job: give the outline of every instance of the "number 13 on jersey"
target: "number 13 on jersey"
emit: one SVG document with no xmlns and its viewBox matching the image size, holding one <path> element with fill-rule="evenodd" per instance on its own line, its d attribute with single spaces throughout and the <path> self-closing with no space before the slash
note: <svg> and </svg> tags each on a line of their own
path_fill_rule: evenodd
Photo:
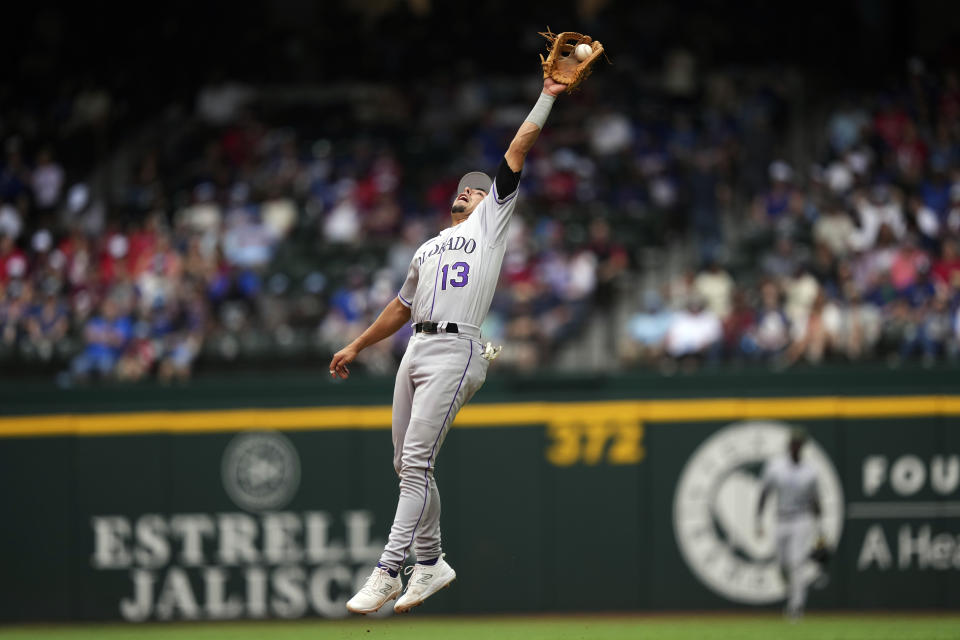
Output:
<svg viewBox="0 0 960 640">
<path fill-rule="evenodd" d="M 444 265 L 441 270 L 443 276 L 441 289 L 446 291 L 448 283 L 448 277 L 450 286 L 455 287 L 462 287 L 467 284 L 469 275 L 470 267 L 468 263 L 464 262 L 457 262 L 450 265 Z"/>
</svg>

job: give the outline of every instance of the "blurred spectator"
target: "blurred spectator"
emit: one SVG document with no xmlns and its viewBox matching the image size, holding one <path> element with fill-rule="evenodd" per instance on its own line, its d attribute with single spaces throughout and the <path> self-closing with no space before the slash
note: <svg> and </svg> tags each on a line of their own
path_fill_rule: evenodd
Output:
<svg viewBox="0 0 960 640">
<path fill-rule="evenodd" d="M 920 137 L 915 124 L 907 119 L 900 139 L 895 146 L 896 162 L 903 180 L 906 184 L 913 185 L 918 184 L 923 174 L 923 170 L 927 159 L 927 146 Z"/>
<path fill-rule="evenodd" d="M 295 202 L 291 199 L 275 193 L 274 196 L 264 201 L 261 207 L 261 218 L 264 226 L 274 242 L 283 241 L 297 223 L 298 213 Z"/>
<path fill-rule="evenodd" d="M 960 181 L 953 183 L 950 192 L 950 208 L 946 216 L 945 225 L 947 232 L 954 236 L 960 235 Z"/>
<path fill-rule="evenodd" d="M 102 127 L 109 117 L 112 109 L 112 97 L 107 89 L 88 78 L 74 99 L 71 119 L 67 126 L 71 129 L 80 129 Z"/>
<path fill-rule="evenodd" d="M 608 307 L 614 302 L 617 282 L 624 276 L 629 265 L 627 254 L 623 246 L 612 238 L 609 224 L 605 220 L 596 219 L 590 222 L 589 232 L 590 236 L 587 248 L 596 258 L 596 267 L 597 279 L 595 299 L 602 309 Z"/>
<path fill-rule="evenodd" d="M 822 320 L 830 349 L 836 354 L 852 361 L 858 360 L 866 356 L 877 342 L 881 321 L 880 312 L 877 307 L 862 300 L 854 287 L 848 286 L 843 289 L 842 297 L 827 302 L 822 312 Z"/>
<path fill-rule="evenodd" d="M 53 160 L 52 152 L 48 149 L 42 149 L 36 158 L 36 165 L 32 173 L 32 188 L 35 202 L 38 210 L 38 214 L 51 213 L 59 204 L 64 183 L 65 175 L 63 168 Z"/>
<path fill-rule="evenodd" d="M 771 224 L 787 213 L 791 197 L 794 195 L 793 181 L 794 173 L 792 168 L 785 162 L 779 160 L 770 164 L 768 171 L 770 185 L 768 191 L 757 196 L 753 206 L 755 220 L 766 225 Z"/>
<path fill-rule="evenodd" d="M 19 211 L 14 205 L 8 204 L 0 205 L 0 234 L 15 240 L 20 236 L 23 225 L 23 221 Z"/>
<path fill-rule="evenodd" d="M 932 270 L 934 279 L 941 284 L 950 286 L 956 291 L 960 291 L 960 239 L 951 239 L 944 240 L 941 250 L 941 256 L 934 264 Z"/>
<path fill-rule="evenodd" d="M 797 269 L 792 276 L 784 279 L 782 289 L 785 299 L 784 313 L 797 334 L 802 334 L 805 330 L 805 325 L 817 300 L 821 293 L 821 289 L 817 280 L 806 267 L 801 265 Z M 822 299 L 819 306 L 823 306 Z"/>
<path fill-rule="evenodd" d="M 893 298 L 884 308 L 884 320 L 878 342 L 878 350 L 881 355 L 885 356 L 889 363 L 895 365 L 901 363 L 903 353 L 913 350 L 918 331 L 914 314 L 906 300 Z"/>
<path fill-rule="evenodd" d="M 194 187 L 192 196 L 193 202 L 179 212 L 177 216 L 178 224 L 183 226 L 188 231 L 200 235 L 205 246 L 215 245 L 221 232 L 222 218 L 221 208 L 215 199 L 216 189 L 212 183 L 205 182 Z"/>
<path fill-rule="evenodd" d="M 696 277 L 693 284 L 696 294 L 702 298 L 705 302 L 707 309 L 723 322 L 730 314 L 735 283 L 729 274 L 714 260 L 705 270 L 700 272 Z"/>
<path fill-rule="evenodd" d="M 773 249 L 767 252 L 762 261 L 762 267 L 765 275 L 776 278 L 785 278 L 795 273 L 801 262 L 801 258 L 797 253 L 794 242 L 787 235 L 779 235 L 776 239 Z"/>
<path fill-rule="evenodd" d="M 26 328 L 31 346 L 42 360 L 49 360 L 52 356 L 57 343 L 64 338 L 69 327 L 69 320 L 67 311 L 65 307 L 52 291 L 45 295 L 42 303 L 30 311 L 30 315 L 26 319 Z"/>
<path fill-rule="evenodd" d="M 644 293 L 642 310 L 634 315 L 629 322 L 629 336 L 631 340 L 627 360 L 632 361 L 640 360 L 646 362 L 656 361 L 662 355 L 668 333 L 672 325 L 673 313 L 666 307 L 662 298 L 656 291 L 651 290 Z"/>
<path fill-rule="evenodd" d="M 724 337 L 723 341 L 725 354 L 728 359 L 739 361 L 745 353 L 743 346 L 745 337 L 750 330 L 755 326 L 757 315 L 743 290 L 735 290 L 733 297 L 731 311 L 724 321 Z"/>
<path fill-rule="evenodd" d="M 902 209 L 898 199 L 887 185 L 877 185 L 871 189 L 869 197 L 858 195 L 855 199 L 856 209 L 859 216 L 859 228 L 851 239 L 851 246 L 857 250 L 868 250 L 874 247 L 882 229 L 886 228 L 892 233 L 895 239 L 902 238 L 906 230 Z"/>
<path fill-rule="evenodd" d="M 839 258 L 846 257 L 852 247 L 852 239 L 856 229 L 850 217 L 841 205 L 837 204 L 827 208 L 823 215 L 818 218 L 813 227 L 813 237 L 816 242 L 826 245 L 833 255 Z"/>
<path fill-rule="evenodd" d="M 590 145 L 593 152 L 599 157 L 608 156 L 626 150 L 631 144 L 633 134 L 630 122 L 626 115 L 606 107 L 601 109 L 587 121 L 586 128 Z"/>
<path fill-rule="evenodd" d="M 243 107 L 253 98 L 253 90 L 241 83 L 217 78 L 202 88 L 197 96 L 196 107 L 198 116 L 211 125 L 222 126 L 233 122 L 240 114 Z"/>
<path fill-rule="evenodd" d="M 916 353 L 921 356 L 923 364 L 927 366 L 934 364 L 937 359 L 946 355 L 951 331 L 951 320 L 946 298 L 937 295 L 924 305 L 924 313 L 914 313 L 913 320 L 907 333 L 903 338 L 900 349 L 900 357 L 905 360 Z"/>
<path fill-rule="evenodd" d="M 199 352 L 207 322 L 205 307 L 202 294 L 199 290 L 181 293 L 171 325 L 161 330 L 157 327 L 154 334 L 156 338 L 162 340 L 162 348 L 159 360 L 158 376 L 161 381 L 166 382 L 177 380 L 183 381 L 188 379 L 192 372 L 193 363 Z"/>
<path fill-rule="evenodd" d="M 818 364 L 823 361 L 827 347 L 829 334 L 825 322 L 824 313 L 826 298 L 822 291 L 818 291 L 809 309 L 805 314 L 800 323 L 794 325 L 794 340 L 790 345 L 783 364 L 789 365 L 804 357 L 810 364 Z"/>
<path fill-rule="evenodd" d="M 907 206 L 907 216 L 908 220 L 917 230 L 921 235 L 924 240 L 926 246 L 931 246 L 935 244 L 939 236 L 941 227 L 940 218 L 936 212 L 924 203 L 920 197 L 914 195 L 909 198 Z"/>
<path fill-rule="evenodd" d="M 863 131 L 869 123 L 869 114 L 859 106 L 849 101 L 844 101 L 832 114 L 827 124 L 829 141 L 834 153 L 841 156 L 859 142 Z"/>
<path fill-rule="evenodd" d="M 28 265 L 25 253 L 16 246 L 14 242 L 14 237 L 6 233 L 0 232 L 0 285 L 5 285 L 12 279 L 20 278 L 26 275 Z"/>
<path fill-rule="evenodd" d="M 360 238 L 361 227 L 360 212 L 353 198 L 351 185 L 343 183 L 340 187 L 341 195 L 336 203 L 327 216 L 323 227 L 324 235 L 327 241 L 333 243 L 342 243 L 351 244 L 357 242 Z"/>
<path fill-rule="evenodd" d="M 29 284 L 25 284 L 21 281 L 16 281 L 0 288 L 0 343 L 12 347 L 22 335 L 24 321 L 28 316 L 32 295 L 32 290 Z"/>
<path fill-rule="evenodd" d="M 761 285 L 761 305 L 756 318 L 756 322 L 743 336 L 741 348 L 745 356 L 752 360 L 766 360 L 780 355 L 790 342 L 790 326 L 781 304 L 780 293 L 776 284 L 770 280 Z"/>
<path fill-rule="evenodd" d="M 665 341 L 666 351 L 671 357 L 681 359 L 689 363 L 700 361 L 714 362 L 719 358 L 723 334 L 722 323 L 716 314 L 706 308 L 702 301 L 695 298 L 688 303 L 687 308 L 674 314 L 670 322 Z"/>
<path fill-rule="evenodd" d="M 0 202 L 15 202 L 28 193 L 28 186 L 30 182 L 30 177 L 28 169 L 23 159 L 20 140 L 14 137 L 7 140 L 5 160 L 0 167 Z"/>
<path fill-rule="evenodd" d="M 112 376 L 116 365 L 128 342 L 132 336 L 132 324 L 128 318 L 121 315 L 116 303 L 107 298 L 101 306 L 101 313 L 93 317 L 87 322 L 84 332 L 85 348 L 74 360 L 71 366 L 72 374 L 79 380 L 85 380 L 92 374 L 105 378 Z"/>
<path fill-rule="evenodd" d="M 234 212 L 227 224 L 223 239 L 223 252 L 228 264 L 245 269 L 258 269 L 266 266 L 271 259 L 274 240 L 266 226 L 259 220 L 256 214 L 244 212 Z"/>
<path fill-rule="evenodd" d="M 916 283 L 920 270 L 927 271 L 931 263 L 925 252 L 918 247 L 915 238 L 909 235 L 897 249 L 890 265 L 890 276 L 893 287 L 899 291 L 905 291 Z"/>
<path fill-rule="evenodd" d="M 144 312 L 140 310 L 138 318 L 134 325 L 132 338 L 118 361 L 116 368 L 116 376 L 118 380 L 134 382 L 142 379 L 151 371 L 156 359 L 156 346 L 150 335 L 150 324 L 143 318 Z"/>
</svg>

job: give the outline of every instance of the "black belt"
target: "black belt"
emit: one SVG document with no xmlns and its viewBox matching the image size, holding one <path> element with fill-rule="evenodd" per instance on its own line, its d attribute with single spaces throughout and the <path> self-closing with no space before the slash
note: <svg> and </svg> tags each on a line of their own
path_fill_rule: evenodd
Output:
<svg viewBox="0 0 960 640">
<path fill-rule="evenodd" d="M 414 324 L 414 329 L 415 333 L 419 333 L 434 334 L 443 332 L 450 333 L 459 333 L 458 325 L 455 323 L 447 323 L 445 327 L 441 327 L 439 322 L 422 322 Z"/>
</svg>

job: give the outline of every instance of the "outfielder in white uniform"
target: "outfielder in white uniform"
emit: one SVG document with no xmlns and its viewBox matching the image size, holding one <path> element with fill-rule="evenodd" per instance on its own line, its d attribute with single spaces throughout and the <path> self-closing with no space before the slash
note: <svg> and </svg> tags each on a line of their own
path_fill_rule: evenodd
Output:
<svg viewBox="0 0 960 640">
<path fill-rule="evenodd" d="M 349 345 L 335 354 L 330 364 L 330 375 L 348 378 L 350 364 L 361 350 L 395 333 L 402 326 L 411 321 L 414 331 L 398 369 L 393 400 L 392 428 L 395 469 L 400 479 L 400 495 L 395 518 L 381 559 L 361 590 L 346 604 L 353 613 L 372 613 L 402 593 L 400 573 L 411 546 L 417 558 L 405 590 L 394 606 L 396 612 L 406 612 L 455 579 L 456 573 L 443 558 L 440 528 L 440 498 L 434 475 L 437 456 L 457 412 L 483 384 L 490 360 L 496 353 L 480 343 L 480 327 L 489 309 L 499 277 L 505 250 L 506 232 L 515 207 L 521 169 L 526 156 L 539 135 L 555 99 L 567 86 L 546 78 L 540 98 L 516 134 L 502 160 L 495 181 L 476 171 L 463 176 L 451 208 L 452 225 L 418 248 L 397 297 L 387 305 L 375 322 Z"/>
<path fill-rule="evenodd" d="M 777 493 L 776 517 L 776 554 L 787 589 L 787 600 L 785 612 L 788 617 L 796 618 L 802 615 L 806 600 L 807 585 L 801 570 L 805 562 L 809 557 L 820 530 L 820 516 L 821 512 L 816 471 L 812 465 L 802 460 L 801 453 L 807 437 L 804 429 L 794 429 L 791 433 L 787 454 L 773 459 L 766 464 L 762 478 L 762 488 L 757 508 L 757 534 L 762 537 L 761 515 L 766 501 L 771 492 Z"/>
</svg>

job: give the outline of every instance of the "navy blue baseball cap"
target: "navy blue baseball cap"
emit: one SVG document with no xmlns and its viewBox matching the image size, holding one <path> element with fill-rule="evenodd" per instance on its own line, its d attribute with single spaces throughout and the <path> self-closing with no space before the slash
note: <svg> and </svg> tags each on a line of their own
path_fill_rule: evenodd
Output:
<svg viewBox="0 0 960 640">
<path fill-rule="evenodd" d="M 492 180 L 486 173 L 474 171 L 466 174 L 460 179 L 456 193 L 459 194 L 463 192 L 465 188 L 469 187 L 473 189 L 481 189 L 489 194 Z"/>
</svg>

